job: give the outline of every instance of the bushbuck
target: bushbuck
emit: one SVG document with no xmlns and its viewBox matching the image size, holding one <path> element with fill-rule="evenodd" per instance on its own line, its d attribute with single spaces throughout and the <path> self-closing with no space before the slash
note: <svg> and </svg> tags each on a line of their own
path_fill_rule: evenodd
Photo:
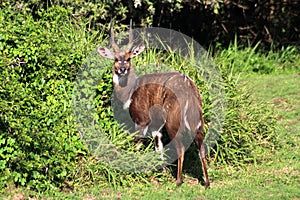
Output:
<svg viewBox="0 0 300 200">
<path fill-rule="evenodd" d="M 161 131 L 164 126 L 169 138 L 173 143 L 176 149 L 178 159 L 177 176 L 177 180 L 176 184 L 179 186 L 183 183 L 182 176 L 183 163 L 185 148 L 183 142 L 184 136 L 181 134 L 186 131 L 190 132 L 195 143 L 198 149 L 204 175 L 205 185 L 208 188 L 210 184 L 207 171 L 207 163 L 205 151 L 205 147 L 203 143 L 204 137 L 204 122 L 202 114 L 202 102 L 197 88 L 192 80 L 184 74 L 179 72 L 169 72 L 148 74 L 138 77 L 136 74 L 132 64 L 131 59 L 140 54 L 145 48 L 144 44 L 133 48 L 133 39 L 132 22 L 130 22 L 129 37 L 129 41 L 125 49 L 119 48 L 114 39 L 114 32 L 112 23 L 110 30 L 110 42 L 113 52 L 105 47 L 98 47 L 97 50 L 100 55 L 106 58 L 112 59 L 114 61 L 112 73 L 114 92 L 116 96 L 123 104 L 123 109 L 129 109 L 130 116 L 135 125 L 135 129 L 142 135 L 146 135 L 147 131 L 151 132 L 154 138 L 155 150 L 159 152 L 163 151 L 162 135 Z"/>
</svg>

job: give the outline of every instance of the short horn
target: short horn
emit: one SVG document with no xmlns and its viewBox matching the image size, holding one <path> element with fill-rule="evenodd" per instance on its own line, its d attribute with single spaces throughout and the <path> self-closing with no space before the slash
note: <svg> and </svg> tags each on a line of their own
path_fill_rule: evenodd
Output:
<svg viewBox="0 0 300 200">
<path fill-rule="evenodd" d="M 132 50 L 133 44 L 133 38 L 132 23 L 132 18 L 130 21 L 129 36 L 129 41 L 126 48 L 126 52 L 130 52 Z"/>
<path fill-rule="evenodd" d="M 110 25 L 110 32 L 111 30 L 110 37 L 110 43 L 112 47 L 115 52 L 119 52 L 120 50 L 120 49 L 116 43 L 115 44 L 114 36 L 113 23 L 111 20 Z"/>
</svg>

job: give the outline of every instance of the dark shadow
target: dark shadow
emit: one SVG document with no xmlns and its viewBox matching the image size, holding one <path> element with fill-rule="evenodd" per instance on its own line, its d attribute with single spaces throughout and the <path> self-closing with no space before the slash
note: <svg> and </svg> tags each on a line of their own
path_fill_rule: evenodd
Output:
<svg viewBox="0 0 300 200">
<path fill-rule="evenodd" d="M 183 174 L 186 174 L 191 177 L 194 178 L 198 179 L 199 183 L 203 186 L 205 186 L 205 181 L 203 175 L 202 164 L 199 157 L 197 148 L 195 143 L 192 143 L 191 145 L 185 153 L 183 168 Z M 176 179 L 177 175 L 177 163 L 178 161 L 177 160 L 167 167 L 170 171 L 173 177 Z M 182 180 L 185 182 L 185 179 Z"/>
<path fill-rule="evenodd" d="M 203 175 L 202 164 L 200 160 L 197 148 L 195 143 L 192 143 L 188 150 L 185 153 L 184 163 L 183 168 L 183 173 L 185 173 L 194 178 L 197 178 L 199 182 L 200 183 L 201 183 L 204 187 L 205 183 Z"/>
</svg>

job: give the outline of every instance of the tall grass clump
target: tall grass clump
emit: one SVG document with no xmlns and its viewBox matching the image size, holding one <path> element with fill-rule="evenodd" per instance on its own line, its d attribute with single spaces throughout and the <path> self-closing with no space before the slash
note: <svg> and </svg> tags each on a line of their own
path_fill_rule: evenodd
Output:
<svg viewBox="0 0 300 200">
<path fill-rule="evenodd" d="M 280 73 L 298 72 L 299 70 L 300 51 L 299 47 L 295 46 L 282 47 L 281 49 L 272 49 L 269 51 L 265 51 L 260 43 L 258 43 L 254 46 L 239 46 L 236 38 L 229 46 L 227 49 L 220 50 L 216 50 L 217 53 L 215 54 L 216 62 L 226 62 L 226 68 L 231 70 L 231 73 L 237 75 L 261 74 Z"/>
<path fill-rule="evenodd" d="M 226 88 L 227 111 L 222 133 L 216 149 L 214 149 L 212 159 L 220 163 L 233 163 L 238 165 L 250 162 L 259 162 L 261 156 L 266 149 L 274 149 L 278 144 L 276 132 L 277 128 L 277 116 L 273 107 L 266 102 L 257 100 L 247 88 L 240 83 L 241 76 L 245 76 L 254 73 L 264 74 L 295 70 L 295 66 L 291 64 L 294 60 L 287 61 L 284 57 L 277 53 L 271 52 L 264 54 L 259 51 L 259 43 L 254 47 L 239 48 L 236 41 L 226 49 L 217 52 L 214 59 L 223 74 L 223 78 Z M 292 53 L 294 57 L 299 55 L 295 54 L 296 48 L 282 49 L 281 53 L 286 52 L 284 55 L 288 52 Z M 286 67 L 278 70 L 280 62 L 284 63 Z M 278 56 L 276 60 L 273 60 L 274 55 Z"/>
<path fill-rule="evenodd" d="M 239 86 L 235 78 L 227 74 L 227 78 L 231 78 L 228 80 L 224 80 L 226 84 L 226 116 L 223 125 L 223 130 L 217 143 L 216 148 L 212 149 L 211 159 L 218 165 L 221 164 L 231 164 L 237 166 L 241 166 L 248 163 L 255 163 L 260 162 L 261 153 L 262 153 L 267 149 L 271 150 L 275 148 L 277 144 L 277 135 L 276 137 L 277 124 L 276 115 L 272 107 L 265 102 L 260 101 L 256 101 L 254 96 L 252 96 L 250 92 L 244 88 Z"/>
</svg>

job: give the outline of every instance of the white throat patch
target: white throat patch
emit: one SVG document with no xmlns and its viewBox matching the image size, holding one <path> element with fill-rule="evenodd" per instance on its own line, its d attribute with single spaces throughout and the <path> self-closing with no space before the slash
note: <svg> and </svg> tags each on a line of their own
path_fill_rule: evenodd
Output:
<svg viewBox="0 0 300 200">
<path fill-rule="evenodd" d="M 119 85 L 119 78 L 117 74 L 114 74 L 113 77 L 113 83 L 116 83 L 114 84 Z"/>
</svg>

